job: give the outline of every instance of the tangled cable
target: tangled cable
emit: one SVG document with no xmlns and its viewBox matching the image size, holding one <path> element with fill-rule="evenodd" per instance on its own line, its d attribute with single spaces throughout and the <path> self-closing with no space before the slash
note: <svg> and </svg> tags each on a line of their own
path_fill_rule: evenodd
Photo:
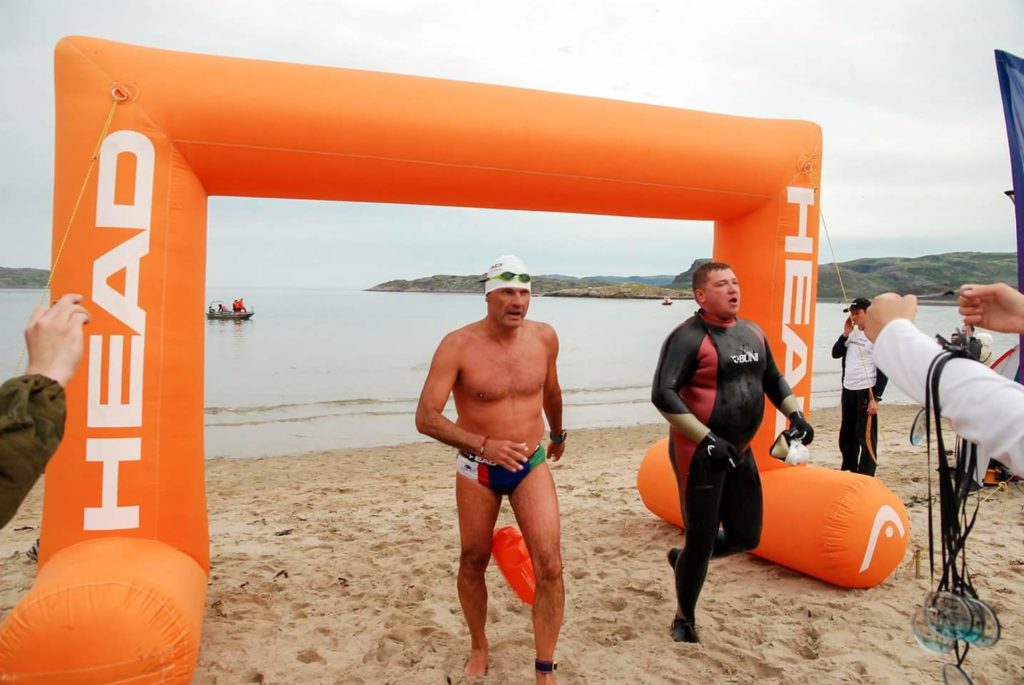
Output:
<svg viewBox="0 0 1024 685">
<path fill-rule="evenodd" d="M 923 410 L 929 467 L 931 455 L 932 420 L 934 418 L 939 497 L 939 528 L 941 547 L 941 578 L 912 617 L 912 631 L 919 644 L 927 651 L 938 654 L 955 653 L 956 662 L 943 665 L 943 678 L 946 685 L 974 683 L 962 667 L 970 646 L 986 647 L 996 644 L 1000 635 L 1000 624 L 993 608 L 978 598 L 967 564 L 967 540 L 975 522 L 980 501 L 976 501 L 972 512 L 968 512 L 968 499 L 977 463 L 977 446 L 957 437 L 953 452 L 946 451 L 941 429 L 941 408 L 939 382 L 943 369 L 952 358 L 969 358 L 966 348 L 943 341 L 944 352 L 933 360 L 928 370 L 925 406 Z M 935 583 L 935 537 L 931 479 L 929 478 L 928 530 L 931 579 Z"/>
</svg>

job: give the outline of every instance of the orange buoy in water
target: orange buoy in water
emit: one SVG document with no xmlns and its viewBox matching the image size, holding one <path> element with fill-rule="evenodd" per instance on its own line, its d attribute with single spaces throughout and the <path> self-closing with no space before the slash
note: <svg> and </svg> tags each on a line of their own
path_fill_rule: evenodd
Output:
<svg viewBox="0 0 1024 685">
<path fill-rule="evenodd" d="M 492 553 L 502 573 L 511 587 L 523 602 L 533 605 L 536 584 L 535 577 L 529 553 L 522 535 L 518 529 L 512 526 L 506 526 L 495 531 L 493 540 Z"/>
</svg>

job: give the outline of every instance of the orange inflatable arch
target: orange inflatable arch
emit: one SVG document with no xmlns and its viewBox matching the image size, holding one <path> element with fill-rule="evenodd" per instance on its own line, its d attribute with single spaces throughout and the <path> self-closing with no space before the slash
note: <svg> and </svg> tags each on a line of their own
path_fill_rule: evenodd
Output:
<svg viewBox="0 0 1024 685">
<path fill-rule="evenodd" d="M 189 682 L 198 650 L 209 563 L 203 463 L 203 417 L 206 208 L 209 195 L 427 204 L 715 221 L 714 257 L 733 264 L 745 283 L 744 314 L 760 323 L 799 398 L 809 398 L 816 281 L 821 132 L 812 122 L 742 118 L 568 95 L 389 74 L 195 55 L 70 36 L 60 41 L 55 50 L 56 146 L 53 224 L 55 293 L 84 292 L 92 315 L 82 368 L 67 388 L 69 411 L 65 437 L 47 472 L 37 583 L 0 626 L 0 681 L 26 683 Z M 762 454 L 780 418 L 768 421 L 755 447 Z M 94 174 L 89 160 L 98 148 Z"/>
</svg>

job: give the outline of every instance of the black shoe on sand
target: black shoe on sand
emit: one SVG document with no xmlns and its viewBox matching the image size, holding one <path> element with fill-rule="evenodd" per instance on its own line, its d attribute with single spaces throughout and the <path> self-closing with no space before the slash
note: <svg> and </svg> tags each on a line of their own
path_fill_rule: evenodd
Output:
<svg viewBox="0 0 1024 685">
<path fill-rule="evenodd" d="M 680 618 L 675 618 L 672 623 L 671 630 L 674 641 L 678 642 L 695 643 L 699 643 L 699 638 L 694 624 L 686 619 Z"/>
</svg>

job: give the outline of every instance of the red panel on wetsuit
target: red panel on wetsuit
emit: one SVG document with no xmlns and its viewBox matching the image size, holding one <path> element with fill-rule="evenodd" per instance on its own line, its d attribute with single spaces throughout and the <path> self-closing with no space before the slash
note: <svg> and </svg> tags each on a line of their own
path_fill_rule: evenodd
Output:
<svg viewBox="0 0 1024 685">
<path fill-rule="evenodd" d="M 694 417 L 707 426 L 714 406 L 717 392 L 718 370 L 718 353 L 709 335 L 705 335 L 698 350 L 697 359 L 697 368 L 689 383 L 681 387 L 678 394 Z M 698 443 L 692 441 L 673 427 L 670 431 L 673 444 L 673 451 L 679 475 L 681 494 L 685 494 L 688 474 L 691 460 Z"/>
</svg>

